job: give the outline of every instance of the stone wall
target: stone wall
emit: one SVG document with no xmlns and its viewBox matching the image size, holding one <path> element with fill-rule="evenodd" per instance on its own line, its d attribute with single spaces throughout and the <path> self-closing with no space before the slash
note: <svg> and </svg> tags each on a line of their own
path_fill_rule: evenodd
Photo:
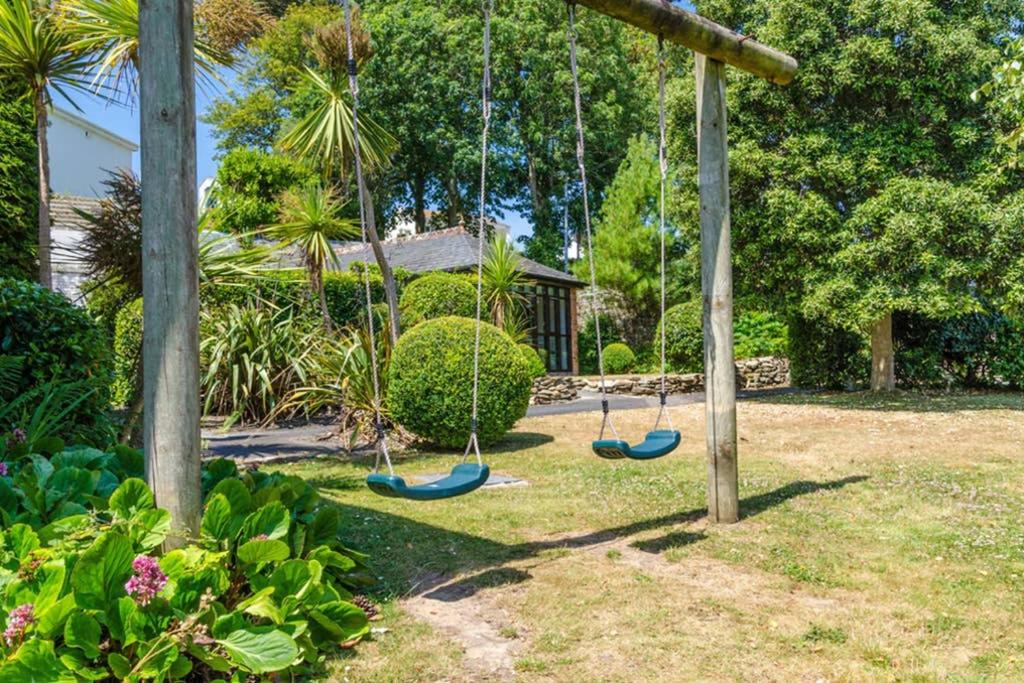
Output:
<svg viewBox="0 0 1024 683">
<path fill-rule="evenodd" d="M 782 358 L 766 357 L 741 360 L 736 363 L 738 389 L 763 389 L 789 386 L 789 360 Z M 544 404 L 568 402 L 580 397 L 583 392 L 594 393 L 600 390 L 599 379 L 595 377 L 545 376 L 535 380 L 531 402 L 535 404 Z M 660 390 L 660 375 L 633 375 L 607 378 L 606 385 L 608 393 L 642 396 L 657 396 Z M 666 376 L 666 387 L 669 394 L 681 394 L 702 391 L 704 387 L 704 377 L 702 373 L 674 374 Z"/>
</svg>

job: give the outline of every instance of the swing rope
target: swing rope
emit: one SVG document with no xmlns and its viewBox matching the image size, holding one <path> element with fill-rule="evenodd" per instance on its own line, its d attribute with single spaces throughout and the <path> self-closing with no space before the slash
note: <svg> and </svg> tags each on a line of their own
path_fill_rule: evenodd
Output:
<svg viewBox="0 0 1024 683">
<path fill-rule="evenodd" d="M 667 65 L 663 36 L 659 34 L 657 54 L 659 73 L 659 159 L 660 181 L 659 229 L 660 243 L 660 314 L 661 318 L 660 331 L 660 406 L 654 430 L 658 429 L 663 415 L 666 419 L 670 430 L 674 430 L 667 404 L 666 333 L 665 324 L 666 302 L 666 194 L 668 163 L 667 158 L 666 129 L 666 108 L 665 101 Z"/>
<path fill-rule="evenodd" d="M 477 435 L 480 353 L 481 333 L 483 268 L 485 232 L 486 226 L 486 193 L 488 150 L 488 142 L 491 114 L 491 38 L 490 29 L 493 0 L 485 0 L 482 4 L 484 25 L 483 44 L 482 109 L 483 121 L 481 151 L 481 167 L 479 205 L 479 216 L 476 308 L 473 371 L 471 428 L 469 440 L 462 458 L 465 463 L 472 449 L 475 455 L 478 465 L 483 465 Z"/>
<path fill-rule="evenodd" d="M 367 218 L 367 205 L 369 198 L 362 166 L 360 135 L 358 116 L 359 101 L 358 68 L 353 49 L 351 8 L 349 0 L 343 0 L 345 33 L 347 46 L 348 70 L 349 85 L 352 98 L 353 144 L 354 163 L 360 212 L 361 236 L 363 248 L 367 249 L 369 245 Z M 376 454 L 374 472 L 379 472 L 382 455 L 389 473 L 394 477 L 394 471 L 388 450 L 387 437 L 382 418 L 380 384 L 374 315 L 372 304 L 372 292 L 368 265 L 364 264 L 363 274 L 368 331 L 370 342 L 370 357 L 373 391 L 375 442 Z"/>
<path fill-rule="evenodd" d="M 568 21 L 568 31 L 567 35 L 569 46 L 571 74 L 573 83 L 576 133 L 577 140 L 576 151 L 577 163 L 581 180 L 583 209 L 591 285 L 590 290 L 591 309 L 594 321 L 603 416 L 600 431 L 599 439 L 603 438 L 606 427 L 610 429 L 617 440 L 619 436 L 610 416 L 609 406 L 603 360 L 603 354 L 598 299 L 598 295 L 589 204 L 585 157 L 584 132 L 582 118 L 582 108 L 577 61 L 577 35 L 575 25 L 575 3 L 571 1 L 567 3 Z"/>
</svg>

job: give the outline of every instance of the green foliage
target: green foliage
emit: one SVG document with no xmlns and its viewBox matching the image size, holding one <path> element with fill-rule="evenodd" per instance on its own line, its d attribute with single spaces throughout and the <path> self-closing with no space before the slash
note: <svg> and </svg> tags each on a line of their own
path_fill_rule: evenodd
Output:
<svg viewBox="0 0 1024 683">
<path fill-rule="evenodd" d="M 38 170 L 36 166 L 37 152 L 32 108 L 30 103 L 17 97 L 14 89 L 9 83 L 0 82 L 0 277 L 13 277 L 30 278 L 34 273 L 34 263 L 38 202 Z"/>
<path fill-rule="evenodd" d="M 278 221 L 281 194 L 309 182 L 311 172 L 290 157 L 246 148 L 237 148 L 230 151 L 221 159 L 216 178 L 216 206 L 211 211 L 211 223 L 217 230 L 238 235 L 247 235 Z"/>
<path fill-rule="evenodd" d="M 112 386 L 112 400 L 114 405 L 123 406 L 129 405 L 137 394 L 142 345 L 143 325 L 143 313 L 142 300 L 138 299 L 123 307 L 116 316 L 113 347 L 114 355 L 114 378 Z"/>
<path fill-rule="evenodd" d="M 481 273 L 483 298 L 490 310 L 492 322 L 499 328 L 508 331 L 524 313 L 527 298 L 520 293 L 519 289 L 531 283 L 523 269 L 521 255 L 507 239 L 499 236 L 490 238 L 486 249 Z"/>
<path fill-rule="evenodd" d="M 50 381 L 85 384 L 89 395 L 66 419 L 65 427 L 69 430 L 97 425 L 101 421 L 108 406 L 111 377 L 111 362 L 107 339 L 85 311 L 76 307 L 62 295 L 50 291 L 34 283 L 0 278 L 0 354 L 23 357 L 24 362 L 17 388 L 11 393 L 0 396 L 0 403 L 6 403 Z"/>
<path fill-rule="evenodd" d="M 1003 383 L 1017 389 L 1024 389 L 1024 320 L 1012 318 L 1003 318 L 997 328 L 995 336 L 990 343 L 988 366 L 990 383 Z"/>
<path fill-rule="evenodd" d="M 734 355 L 738 359 L 772 356 L 780 357 L 785 356 L 788 342 L 787 325 L 770 313 L 754 311 L 740 313 L 736 318 L 734 325 L 734 340 L 735 344 Z"/>
<path fill-rule="evenodd" d="M 581 374 L 597 374 L 599 369 L 597 355 L 596 325 L 593 317 L 589 317 L 579 331 L 577 343 L 579 358 L 579 366 Z M 603 346 L 623 340 L 615 322 L 608 314 L 601 314 L 600 319 L 601 335 Z"/>
<path fill-rule="evenodd" d="M 660 357 L 661 341 L 661 327 L 665 327 L 665 352 L 667 368 L 679 372 L 700 372 L 703 367 L 704 356 L 702 320 L 703 312 L 701 300 L 692 300 L 669 308 L 655 332 L 653 343 L 655 356 Z"/>
<path fill-rule="evenodd" d="M 537 350 L 529 344 L 523 343 L 518 343 L 517 345 L 524 357 L 528 365 L 531 378 L 535 379 L 547 375 L 547 370 L 545 364 Z"/>
<path fill-rule="evenodd" d="M 618 342 L 607 345 L 603 350 L 603 357 L 606 372 L 610 374 L 619 374 L 629 372 L 634 369 L 636 361 L 636 355 L 629 346 L 624 343 Z"/>
<path fill-rule="evenodd" d="M 338 536 L 341 518 L 336 508 L 322 506 L 314 489 L 300 478 L 254 471 L 239 473 L 232 462 L 219 460 L 206 464 L 202 475 L 205 510 L 198 539 L 156 558 L 157 549 L 173 527 L 170 514 L 154 506 L 154 497 L 141 478 L 142 454 L 123 447 L 109 453 L 76 447 L 56 453 L 48 460 L 37 455 L 22 456 L 0 480 L 0 514 L 4 523 L 0 538 L 0 582 L 4 607 L 11 611 L 7 656 L 0 668 L 1 679 L 70 680 L 79 677 L 133 681 L 225 678 L 238 681 L 260 673 L 304 678 L 321 674 L 325 658 L 343 644 L 353 645 L 370 631 L 366 614 L 352 602 L 352 592 L 373 582 L 364 555 L 347 547 Z M 32 619 L 16 619 L 17 610 L 30 604 Z"/>
<path fill-rule="evenodd" d="M 994 109 L 1009 120 L 1009 131 L 1001 137 L 1001 142 L 1006 145 L 1011 155 L 1010 163 L 1016 167 L 1021 142 L 1024 138 L 1024 38 L 1018 37 L 1007 44 L 1004 61 L 998 64 L 993 70 L 991 80 L 983 84 L 971 97 L 976 101 L 983 97 L 989 98 Z"/>
<path fill-rule="evenodd" d="M 82 238 L 77 247 L 78 256 L 86 267 L 88 276 L 93 279 L 120 285 L 137 296 L 142 295 L 142 242 L 141 223 L 142 203 L 141 184 L 138 176 L 128 169 L 111 170 L 102 183 L 105 195 L 100 201 L 99 210 L 94 214 L 76 208 L 75 213 L 84 220 L 81 230 Z"/>
<path fill-rule="evenodd" d="M 476 317 L 476 289 L 464 275 L 441 272 L 434 272 L 423 276 L 408 285 L 401 294 L 400 307 L 402 327 L 408 329 L 426 320 L 447 316 Z"/>
<path fill-rule="evenodd" d="M 634 345 L 644 344 L 649 340 L 660 316 L 661 286 L 661 252 L 659 226 L 659 199 L 660 175 L 656 144 L 644 135 L 631 138 L 626 156 L 608 190 L 594 236 L 594 258 L 597 283 L 604 290 L 610 290 L 627 319 L 623 332 L 626 339 Z M 667 284 L 672 290 L 666 293 L 669 307 L 680 298 L 678 290 L 681 283 L 698 281 L 681 258 L 684 250 L 676 230 L 669 223 L 666 227 Z M 580 259 L 575 266 L 575 275 L 586 281 L 590 279 L 588 259 Z"/>
<path fill-rule="evenodd" d="M 867 342 L 860 334 L 821 320 L 813 320 L 797 316 L 787 321 L 789 340 L 787 353 L 791 366 L 791 381 L 794 386 L 804 388 L 844 389 L 866 383 L 869 364 Z"/>
<path fill-rule="evenodd" d="M 388 406 L 395 420 L 413 433 L 441 446 L 455 448 L 464 446 L 469 436 L 472 401 L 475 321 L 458 317 L 444 317 L 427 321 L 407 331 L 400 339 L 393 353 L 389 373 Z M 481 323 L 478 438 L 482 447 L 499 440 L 526 412 L 532 383 L 529 365 L 518 347 L 501 331 L 487 323 Z"/>
</svg>

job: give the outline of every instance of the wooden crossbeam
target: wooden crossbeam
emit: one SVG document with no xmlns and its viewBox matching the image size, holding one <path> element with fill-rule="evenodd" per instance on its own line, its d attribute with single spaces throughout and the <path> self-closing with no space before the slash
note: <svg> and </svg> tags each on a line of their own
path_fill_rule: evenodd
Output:
<svg viewBox="0 0 1024 683">
<path fill-rule="evenodd" d="M 676 6 L 667 0 L 575 0 L 578 5 L 584 6 L 654 34 L 663 36 L 666 41 L 681 45 L 717 61 L 723 62 L 778 84 L 786 84 L 792 81 L 798 67 L 797 61 L 791 56 L 740 34 L 705 18 Z"/>
</svg>

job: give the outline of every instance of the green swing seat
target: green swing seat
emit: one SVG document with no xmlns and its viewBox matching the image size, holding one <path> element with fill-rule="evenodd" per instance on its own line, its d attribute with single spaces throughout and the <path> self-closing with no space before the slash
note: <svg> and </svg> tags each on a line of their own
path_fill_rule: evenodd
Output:
<svg viewBox="0 0 1024 683">
<path fill-rule="evenodd" d="M 438 500 L 451 498 L 469 493 L 481 487 L 489 478 L 490 470 L 486 464 L 464 463 L 454 467 L 448 476 L 436 481 L 420 485 L 408 486 L 401 476 L 378 473 L 369 474 L 366 481 L 367 485 L 373 492 L 383 496 L 420 501 Z"/>
<path fill-rule="evenodd" d="M 592 441 L 592 448 L 598 456 L 607 459 L 651 460 L 667 455 L 677 448 L 681 440 L 680 432 L 676 430 L 655 430 L 648 433 L 642 443 L 632 446 L 621 439 L 604 439 Z"/>
</svg>

